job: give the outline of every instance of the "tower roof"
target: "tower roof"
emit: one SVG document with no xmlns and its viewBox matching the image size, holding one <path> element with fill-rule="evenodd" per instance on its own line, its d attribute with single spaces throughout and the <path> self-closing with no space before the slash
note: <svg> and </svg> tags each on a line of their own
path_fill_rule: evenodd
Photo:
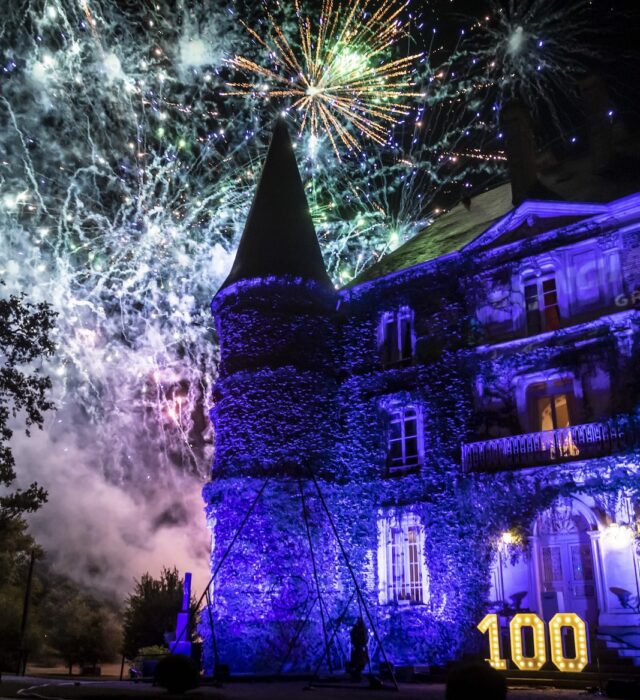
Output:
<svg viewBox="0 0 640 700">
<path fill-rule="evenodd" d="M 298 169 L 291 140 L 284 119 L 280 117 L 276 123 L 258 185 L 230 274 L 223 284 L 223 288 L 243 279 L 257 278 L 269 276 L 294 276 L 312 280 L 331 286 L 331 282 L 326 271 Z"/>
</svg>

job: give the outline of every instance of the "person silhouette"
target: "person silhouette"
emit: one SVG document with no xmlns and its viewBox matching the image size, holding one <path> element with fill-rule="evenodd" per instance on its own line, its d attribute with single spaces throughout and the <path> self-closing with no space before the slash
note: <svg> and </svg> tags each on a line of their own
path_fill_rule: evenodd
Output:
<svg viewBox="0 0 640 700">
<path fill-rule="evenodd" d="M 360 682 L 362 672 L 368 661 L 368 653 L 367 649 L 368 637 L 367 629 L 362 618 L 358 617 L 350 632 L 351 644 L 351 656 L 350 661 L 351 677 L 354 682 Z"/>
</svg>

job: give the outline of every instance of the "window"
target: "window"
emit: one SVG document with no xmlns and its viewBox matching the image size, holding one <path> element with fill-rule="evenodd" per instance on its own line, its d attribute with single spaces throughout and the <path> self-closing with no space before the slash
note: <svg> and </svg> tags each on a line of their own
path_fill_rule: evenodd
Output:
<svg viewBox="0 0 640 700">
<path fill-rule="evenodd" d="M 567 427 L 570 425 L 568 399 L 567 394 L 562 393 L 550 396 L 538 398 L 537 403 L 538 416 L 540 425 L 540 430 L 544 431 Z"/>
<path fill-rule="evenodd" d="M 424 557 L 424 530 L 419 517 L 413 513 L 406 513 L 399 517 L 394 516 L 382 518 L 379 522 L 379 566 L 380 598 L 382 603 L 396 603 L 402 605 L 426 603 L 428 597 L 426 568 Z"/>
<path fill-rule="evenodd" d="M 555 275 L 547 275 L 540 278 L 532 279 L 525 282 L 524 291 L 527 332 L 531 335 L 543 332 L 556 330 L 560 328 L 560 316 L 556 280 Z"/>
<path fill-rule="evenodd" d="M 388 438 L 388 464 L 389 472 L 401 470 L 418 466 L 421 460 L 420 432 L 419 428 L 420 422 L 418 412 L 415 407 L 403 407 L 389 413 Z"/>
<path fill-rule="evenodd" d="M 528 393 L 535 431 L 545 431 L 568 427 L 571 425 L 571 405 L 574 401 L 572 380 L 557 380 L 557 381 L 535 384 L 529 387 Z"/>
<path fill-rule="evenodd" d="M 575 405 L 572 380 L 566 379 L 532 385 L 528 390 L 529 402 L 534 429 L 544 434 L 541 438 L 540 449 L 548 453 L 549 459 L 556 459 L 579 456 L 579 450 L 574 441 L 574 435 L 570 428 L 572 421 L 571 415 Z"/>
<path fill-rule="evenodd" d="M 385 366 L 410 363 L 413 357 L 414 344 L 413 335 L 413 313 L 411 309 L 405 306 L 396 311 L 383 314 L 379 328 L 379 346 L 382 364 Z"/>
</svg>

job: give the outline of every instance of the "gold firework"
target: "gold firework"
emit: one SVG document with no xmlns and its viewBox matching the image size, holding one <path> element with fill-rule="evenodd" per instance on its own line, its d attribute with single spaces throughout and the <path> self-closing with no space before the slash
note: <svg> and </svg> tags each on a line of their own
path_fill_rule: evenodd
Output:
<svg viewBox="0 0 640 700">
<path fill-rule="evenodd" d="M 359 144 L 349 127 L 353 127 L 381 146 L 386 142 L 389 128 L 410 112 L 403 100 L 422 95 L 414 90 L 414 62 L 422 53 L 390 60 L 390 50 L 399 38 L 407 35 L 408 22 L 399 18 L 406 3 L 395 0 L 350 0 L 344 8 L 330 0 L 324 0 L 317 24 L 302 13 L 299 0 L 295 0 L 295 8 L 298 19 L 299 41 L 295 46 L 288 40 L 282 28 L 268 15 L 272 29 L 269 38 L 263 38 L 254 30 L 242 23 L 251 36 L 271 55 L 275 67 L 266 68 L 243 56 L 235 56 L 228 64 L 258 81 L 229 83 L 234 90 L 227 93 L 233 95 L 259 94 L 265 96 L 293 98 L 292 107 L 302 113 L 300 132 L 308 127 L 315 138 L 321 130 L 327 134 L 338 156 L 338 140 L 349 149 L 359 150 Z"/>
</svg>

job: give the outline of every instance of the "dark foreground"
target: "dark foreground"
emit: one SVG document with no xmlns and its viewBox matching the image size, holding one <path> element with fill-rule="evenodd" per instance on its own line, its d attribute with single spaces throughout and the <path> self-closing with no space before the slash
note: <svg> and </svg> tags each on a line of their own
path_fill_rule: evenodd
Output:
<svg viewBox="0 0 640 700">
<path fill-rule="evenodd" d="M 204 698 L 214 700 L 319 700 L 358 698 L 376 700 L 396 697 L 400 700 L 444 700 L 444 686 L 440 684 L 424 685 L 400 685 L 400 693 L 356 687 L 332 688 L 318 687 L 307 689 L 303 682 L 291 682 L 257 683 L 245 682 L 229 684 L 223 688 L 203 687 L 179 697 Z M 126 698 L 149 700 L 160 698 L 167 700 L 172 697 L 149 684 L 135 683 L 128 681 L 83 681 L 9 676 L 5 675 L 0 685 L 0 698 L 54 698 L 88 700 Z M 592 692 L 577 690 L 563 690 L 550 687 L 540 688 L 528 688 L 514 687 L 509 689 L 508 697 L 517 700 L 534 700 L 538 698 L 559 698 L 569 700 L 594 696 Z"/>
</svg>

